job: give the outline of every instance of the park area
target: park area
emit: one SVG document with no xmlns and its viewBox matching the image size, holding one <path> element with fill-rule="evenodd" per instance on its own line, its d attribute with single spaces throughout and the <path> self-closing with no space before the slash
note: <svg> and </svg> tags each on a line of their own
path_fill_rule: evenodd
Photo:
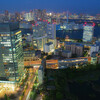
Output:
<svg viewBox="0 0 100 100">
<path fill-rule="evenodd" d="M 100 65 L 86 65 L 85 67 L 81 66 L 77 69 L 73 67 L 73 68 L 62 69 L 58 70 L 53 70 L 49 69 L 46 71 L 47 75 L 47 77 L 45 79 L 45 88 L 44 90 L 45 94 L 43 98 L 45 100 L 100 100 L 99 98 L 100 96 Z"/>
</svg>

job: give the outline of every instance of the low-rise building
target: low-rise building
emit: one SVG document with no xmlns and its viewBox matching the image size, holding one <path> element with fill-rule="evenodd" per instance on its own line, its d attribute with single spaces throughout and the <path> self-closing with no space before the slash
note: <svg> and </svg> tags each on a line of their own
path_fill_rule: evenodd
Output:
<svg viewBox="0 0 100 100">
<path fill-rule="evenodd" d="M 76 52 L 77 56 L 81 57 L 83 54 L 83 45 L 76 45 Z"/>
<path fill-rule="evenodd" d="M 83 46 L 84 48 L 83 44 L 76 43 L 70 42 L 65 42 L 65 50 L 69 50 L 73 53 L 71 54 L 75 54 L 80 57 L 83 55 Z"/>
<path fill-rule="evenodd" d="M 81 65 L 86 65 L 88 62 L 88 58 L 72 58 L 74 59 L 69 59 L 59 60 L 58 63 L 59 67 L 65 66 L 66 67 L 73 67 L 74 66 L 75 68 L 76 65 L 83 66 Z"/>
<path fill-rule="evenodd" d="M 27 51 L 24 51 L 24 61 L 31 61 L 38 60 L 41 56 L 41 51 L 40 50 L 34 51 L 36 50 L 31 50 Z"/>
<path fill-rule="evenodd" d="M 99 50 L 99 46 L 95 45 L 91 45 L 93 46 L 90 46 L 90 56 L 91 56 L 93 52 L 98 52 Z"/>
<path fill-rule="evenodd" d="M 67 50 L 63 50 L 61 54 L 62 54 L 63 58 L 64 57 L 70 58 L 72 55 L 71 51 Z"/>
<path fill-rule="evenodd" d="M 33 50 L 31 51 L 24 51 L 24 61 L 31 61 L 35 60 L 35 51 Z"/>
<path fill-rule="evenodd" d="M 46 53 L 49 53 L 54 52 L 54 44 L 51 42 L 47 43 L 44 45 L 44 50 L 42 50 Z"/>
<path fill-rule="evenodd" d="M 55 49 L 54 54 L 54 55 L 58 56 L 60 51 L 58 50 L 60 49 Z"/>
</svg>

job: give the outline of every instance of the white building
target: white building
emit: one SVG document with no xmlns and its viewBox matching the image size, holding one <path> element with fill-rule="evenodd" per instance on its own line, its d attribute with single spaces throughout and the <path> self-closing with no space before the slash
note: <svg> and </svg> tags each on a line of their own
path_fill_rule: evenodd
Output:
<svg viewBox="0 0 100 100">
<path fill-rule="evenodd" d="M 54 52 L 54 46 L 52 42 L 48 42 L 50 43 L 46 43 L 44 46 L 44 50 L 43 50 L 45 53 L 49 53 Z"/>
<path fill-rule="evenodd" d="M 53 43 L 56 48 L 56 43 L 57 45 L 56 41 L 57 43 L 56 38 L 56 24 L 47 24 L 47 37 L 49 42 L 53 42 Z"/>
<path fill-rule="evenodd" d="M 43 82 L 44 75 L 43 66 L 40 66 L 38 72 L 38 80 L 41 85 Z"/>
<path fill-rule="evenodd" d="M 93 45 L 91 46 L 90 47 L 90 56 L 91 56 L 93 52 L 98 52 L 99 50 L 99 46 Z"/>
<path fill-rule="evenodd" d="M 47 23 L 45 22 L 38 21 L 33 27 L 33 42 L 34 48 L 38 49 L 39 50 L 43 51 L 43 47 L 46 42 L 47 44 Z"/>
<path fill-rule="evenodd" d="M 83 32 L 83 42 L 91 42 L 93 37 L 94 30 L 94 26 L 92 25 L 84 25 Z"/>
<path fill-rule="evenodd" d="M 26 13 L 24 16 L 24 17 L 26 21 L 30 21 L 34 20 L 34 16 L 33 12 L 28 12 L 30 13 Z"/>
</svg>

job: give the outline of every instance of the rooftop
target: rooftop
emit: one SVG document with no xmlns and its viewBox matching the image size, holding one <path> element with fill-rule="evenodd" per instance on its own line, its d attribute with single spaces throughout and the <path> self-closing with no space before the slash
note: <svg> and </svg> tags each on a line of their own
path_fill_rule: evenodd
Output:
<svg viewBox="0 0 100 100">
<path fill-rule="evenodd" d="M 7 32 L 14 31 L 18 29 L 19 29 L 19 23 L 17 22 L 13 22 L 15 23 L 0 23 L 0 32 Z"/>
<path fill-rule="evenodd" d="M 69 50 L 62 50 L 62 52 L 67 53 L 71 53 L 71 51 Z"/>
</svg>

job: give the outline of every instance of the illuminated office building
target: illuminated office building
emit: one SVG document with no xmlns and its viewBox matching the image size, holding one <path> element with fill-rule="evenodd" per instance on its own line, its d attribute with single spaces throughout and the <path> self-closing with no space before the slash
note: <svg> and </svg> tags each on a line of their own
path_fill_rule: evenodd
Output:
<svg viewBox="0 0 100 100">
<path fill-rule="evenodd" d="M 23 77 L 24 71 L 23 56 L 22 40 L 22 36 L 21 31 L 19 28 L 19 24 L 17 23 L 0 23 L 0 83 L 4 82 L 9 83 L 15 83 L 21 81 Z"/>
<path fill-rule="evenodd" d="M 4 20 L 7 21 L 9 21 L 9 14 L 8 10 L 5 10 L 5 16 Z"/>
<path fill-rule="evenodd" d="M 15 19 L 16 21 L 20 21 L 20 13 L 16 12 L 15 13 Z"/>
<path fill-rule="evenodd" d="M 34 9 L 34 14 L 35 20 L 39 21 L 40 19 L 42 21 L 46 19 L 46 10 L 44 8 L 43 10 L 39 9 Z"/>
<path fill-rule="evenodd" d="M 25 14 L 24 17 L 26 21 L 33 21 L 34 19 L 34 14 L 31 10 L 30 12 Z"/>
<path fill-rule="evenodd" d="M 47 44 L 47 33 L 46 32 L 47 26 L 46 22 L 40 22 L 40 21 L 36 23 L 37 24 L 33 26 L 33 44 L 34 48 L 39 50 L 43 50 L 43 47 L 46 42 Z"/>
<path fill-rule="evenodd" d="M 94 26 L 96 25 L 92 24 L 94 25 L 87 25 L 85 22 L 84 26 L 83 35 L 83 42 L 91 42 L 93 37 L 94 30 Z"/>
<path fill-rule="evenodd" d="M 56 39 L 56 24 L 47 24 L 47 32 L 48 42 L 53 42 L 54 47 L 56 47 L 57 42 Z"/>
</svg>

